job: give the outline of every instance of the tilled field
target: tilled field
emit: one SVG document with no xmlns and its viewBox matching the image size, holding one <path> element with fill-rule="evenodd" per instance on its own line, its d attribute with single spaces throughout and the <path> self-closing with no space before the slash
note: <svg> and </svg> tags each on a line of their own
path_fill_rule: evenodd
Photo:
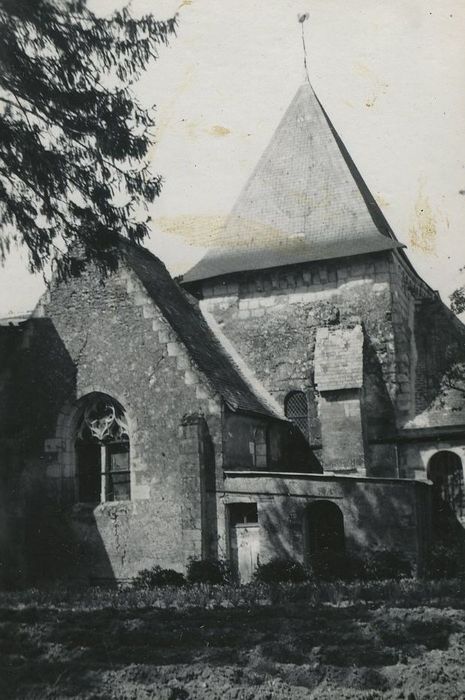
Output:
<svg viewBox="0 0 465 700">
<path fill-rule="evenodd" d="M 162 700 L 252 700 L 369 698 L 444 699 L 465 698 L 465 611 L 456 607 L 393 607 L 367 603 L 313 606 L 300 602 L 277 607 L 174 611 L 150 608 L 140 609 L 110 608 L 88 611 L 71 607 L 47 608 L 13 606 L 0 608 L 0 694 L 2 698 L 52 698 Z"/>
</svg>

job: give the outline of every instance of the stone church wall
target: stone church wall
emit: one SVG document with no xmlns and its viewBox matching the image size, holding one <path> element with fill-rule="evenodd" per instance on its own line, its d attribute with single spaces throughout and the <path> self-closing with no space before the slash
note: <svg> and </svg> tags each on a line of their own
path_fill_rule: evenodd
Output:
<svg viewBox="0 0 465 700">
<path fill-rule="evenodd" d="M 197 289 L 205 308 L 213 313 L 225 333 L 267 388 L 283 404 L 287 392 L 296 389 L 306 391 L 310 406 L 310 442 L 325 469 L 349 459 L 362 474 L 365 464 L 369 474 L 387 477 L 412 474 L 416 464 L 405 464 L 405 450 L 397 450 L 397 433 L 422 411 L 428 411 L 438 398 L 442 378 L 454 356 L 463 361 L 464 329 L 430 288 L 416 274 L 401 253 L 395 251 L 269 270 L 251 271 L 204 281 Z M 322 327 L 351 327 L 360 322 L 364 330 L 364 375 L 360 406 L 362 425 L 346 391 L 333 394 L 332 412 L 326 411 L 314 385 L 314 357 L 316 330 Z M 355 425 L 344 431 L 344 438 L 337 454 L 322 454 L 322 429 L 337 453 L 337 440 L 331 438 L 331 431 L 347 423 L 352 414 Z M 462 422 L 455 405 L 450 410 L 443 406 L 429 420 L 430 425 Z M 365 459 L 357 458 L 362 444 Z"/>
<path fill-rule="evenodd" d="M 392 256 L 392 268 L 391 281 L 393 304 L 392 318 L 395 340 L 395 381 L 391 390 L 392 398 L 396 405 L 397 426 L 401 427 L 415 416 L 418 407 L 416 399 L 418 388 L 423 380 L 423 375 L 418 364 L 421 359 L 418 355 L 418 350 L 415 329 L 418 319 L 418 307 L 426 300 L 431 300 L 436 298 L 434 293 L 414 272 L 399 254 L 395 252 Z M 423 323 L 425 332 L 430 333 L 429 323 Z M 431 343 L 435 342 L 431 336 Z"/>
<path fill-rule="evenodd" d="M 463 437 L 446 434 L 448 426 L 457 426 L 465 422 L 463 392 L 446 390 L 443 381 L 450 367 L 456 362 L 463 362 L 465 358 L 465 328 L 444 304 L 436 293 L 427 286 L 412 270 L 398 253 L 393 258 L 392 288 L 393 292 L 393 323 L 396 341 L 397 381 L 395 394 L 397 425 L 401 433 L 398 448 L 399 476 L 426 480 L 426 470 L 429 459 L 433 453 L 463 443 Z"/>
<path fill-rule="evenodd" d="M 95 272 L 54 288 L 27 325 L 21 347 L 13 364 L 14 400 L 5 429 L 15 446 L 16 464 L 13 493 L 14 509 L 26 517 L 24 535 L 30 572 L 39 577 L 48 571 L 73 576 L 130 577 L 143 567 L 158 564 L 183 570 L 189 556 L 199 556 L 212 546 L 201 533 L 210 512 L 206 504 L 202 447 L 207 431 L 215 471 L 222 465 L 221 402 L 188 358 L 186 351 L 132 272 L 123 270 L 102 283 Z M 104 392 L 118 401 L 124 407 L 130 427 L 131 500 L 98 505 L 76 504 L 77 484 L 73 429 L 78 399 L 92 392 Z M 206 416 L 201 430 L 198 416 Z"/>
<path fill-rule="evenodd" d="M 310 441 L 317 454 L 321 457 L 321 414 L 314 391 L 314 355 L 316 331 L 320 327 L 363 325 L 365 334 L 364 360 L 368 386 L 362 399 L 365 406 L 363 415 L 365 438 L 352 431 L 346 431 L 342 460 L 350 453 L 358 453 L 361 438 L 368 443 L 365 448 L 374 473 L 395 474 L 395 456 L 392 446 L 368 445 L 386 432 L 386 425 L 394 427 L 392 397 L 395 393 L 396 362 L 394 329 L 392 324 L 391 265 L 390 254 L 382 254 L 358 257 L 239 274 L 202 283 L 202 305 L 215 316 L 223 331 L 269 391 L 283 404 L 287 393 L 295 389 L 305 391 L 309 399 L 311 420 Z M 344 407 L 344 398 L 341 394 L 341 410 L 350 417 L 353 413 L 351 406 Z M 350 443 L 352 436 L 356 443 L 352 451 Z M 331 469 L 331 464 L 323 464 L 324 468 Z"/>
<path fill-rule="evenodd" d="M 463 366 L 465 362 L 465 328 L 455 316 L 444 305 L 439 298 L 422 300 L 417 306 L 415 318 L 414 331 L 418 357 L 416 371 L 416 414 L 430 410 L 434 404 L 437 414 L 439 406 L 437 402 L 438 396 L 445 400 L 440 407 L 442 411 L 441 424 L 465 423 L 463 391 L 454 392 L 449 390 L 446 400 L 444 380 L 451 368 L 456 363 Z M 463 369 L 458 376 L 458 380 L 451 382 L 460 387 L 465 386 Z M 435 415 L 435 421 L 437 424 L 439 416 Z"/>
</svg>

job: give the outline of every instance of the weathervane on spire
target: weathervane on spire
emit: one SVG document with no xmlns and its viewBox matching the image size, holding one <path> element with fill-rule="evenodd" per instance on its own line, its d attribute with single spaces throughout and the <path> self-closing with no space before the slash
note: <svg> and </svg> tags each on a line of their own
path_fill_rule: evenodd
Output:
<svg viewBox="0 0 465 700">
<path fill-rule="evenodd" d="M 301 29 L 302 41 L 304 56 L 304 66 L 306 78 L 307 82 L 310 84 L 307 62 L 307 53 L 305 40 L 304 25 L 305 21 L 309 19 L 309 13 L 298 14 L 298 20 L 301 25 Z"/>
</svg>

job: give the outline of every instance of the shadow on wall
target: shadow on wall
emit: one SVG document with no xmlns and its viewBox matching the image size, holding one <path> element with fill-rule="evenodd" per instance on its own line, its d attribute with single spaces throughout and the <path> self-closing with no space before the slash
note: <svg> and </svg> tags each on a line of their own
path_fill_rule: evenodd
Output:
<svg viewBox="0 0 465 700">
<path fill-rule="evenodd" d="M 24 324 L 22 341 L 10 362 L 10 377 L 5 395 L 6 409 L 2 427 L 2 504 L 6 506 L 3 511 L 0 535 L 0 558 L 3 564 L 0 570 L 0 585 L 6 586 L 37 583 L 47 579 L 66 578 L 78 574 L 80 562 L 85 561 L 87 542 L 78 542 L 71 526 L 71 506 L 65 506 L 61 486 L 63 465 L 55 461 L 58 455 L 45 451 L 45 441 L 55 435 L 57 420 L 63 405 L 76 402 L 76 373 L 79 354 L 73 359 L 61 339 L 53 322 L 48 318 L 32 318 Z M 113 574 L 93 516 L 88 519 L 90 539 L 101 563 L 101 567 L 110 578 Z M 82 347 L 83 340 L 77 336 L 76 348 Z M 53 466 L 53 477 L 47 472 Z"/>
<path fill-rule="evenodd" d="M 364 381 L 362 400 L 363 404 L 362 413 L 364 419 L 365 445 L 369 475 L 384 476 L 397 476 L 397 461 L 395 447 L 391 444 L 369 444 L 373 441 L 395 435 L 396 431 L 395 409 L 387 388 L 378 356 L 367 333 L 364 333 L 363 373 Z"/>
<path fill-rule="evenodd" d="M 311 537 L 309 537 L 307 515 L 314 503 L 331 504 L 339 509 L 342 515 L 340 531 L 344 532 L 343 547 L 339 541 L 338 547 L 358 556 L 363 556 L 375 551 L 388 549 L 402 553 L 416 566 L 421 569 L 425 561 L 430 539 L 429 518 L 429 495 L 426 490 L 416 494 L 414 488 L 406 488 L 404 484 L 393 485 L 383 482 L 362 485 L 355 483 L 342 485 L 337 482 L 327 485 L 328 496 L 303 497 L 295 498 L 285 495 L 260 502 L 259 519 L 261 527 L 261 558 L 265 561 L 274 557 L 285 558 L 296 558 L 302 562 L 308 561 L 314 552 L 310 551 L 312 544 L 325 536 L 324 529 L 328 524 L 322 521 L 320 534 L 317 518 L 313 523 Z"/>
<path fill-rule="evenodd" d="M 433 519 L 433 537 L 435 543 L 448 546 L 452 549 L 459 548 L 465 555 L 465 529 L 463 524 L 449 503 L 445 502 L 435 489 L 433 492 L 433 505 L 432 509 Z"/>
<path fill-rule="evenodd" d="M 217 479 L 216 468 L 214 444 L 206 422 L 203 418 L 201 423 L 199 443 L 203 469 L 203 481 L 202 490 L 204 491 L 203 526 L 203 531 L 204 541 L 203 546 L 206 557 L 214 559 L 218 557 L 218 524 L 216 488 L 216 483 Z"/>
<path fill-rule="evenodd" d="M 364 340 L 363 368 L 364 378 L 364 394 L 363 398 L 367 420 L 367 424 L 368 438 L 372 437 L 383 436 L 387 433 L 394 434 L 396 430 L 395 409 L 387 388 L 378 356 L 367 333 L 364 333 Z"/>
<path fill-rule="evenodd" d="M 284 440 L 285 450 L 285 457 L 286 471 L 305 473 L 309 473 L 322 474 L 324 470 L 320 462 L 299 428 L 294 425 L 287 427 Z"/>
<path fill-rule="evenodd" d="M 81 580 L 86 583 L 99 579 L 104 580 L 109 583 L 115 582 L 114 572 L 99 532 L 95 518 L 91 508 L 87 509 L 85 520 L 85 537 L 79 537 L 74 523 L 71 522 L 69 507 L 63 509 L 58 502 L 48 498 L 45 492 L 39 493 L 30 498 L 28 505 L 24 543 L 24 552 L 28 570 L 27 583 L 35 585 L 52 581 L 76 581 Z"/>
<path fill-rule="evenodd" d="M 416 307 L 415 320 L 415 341 L 418 353 L 416 379 L 417 390 L 416 401 L 416 413 L 429 411 L 434 412 L 450 423 L 464 423 L 465 399 L 465 327 L 439 299 L 425 300 Z"/>
<path fill-rule="evenodd" d="M 299 428 L 291 422 L 272 419 L 266 419 L 248 414 L 236 414 L 226 409 L 225 414 L 224 466 L 228 469 L 241 469 L 297 472 L 310 473 L 322 473 L 323 469 L 310 446 L 307 439 Z"/>
<path fill-rule="evenodd" d="M 461 550 L 462 556 L 465 552 L 465 491 L 462 461 L 458 455 L 448 450 L 443 450 L 434 454 L 428 463 L 427 474 L 429 479 L 433 482 L 432 491 L 432 518 L 433 536 L 435 543 L 448 546 L 452 549 L 457 548 Z"/>
</svg>

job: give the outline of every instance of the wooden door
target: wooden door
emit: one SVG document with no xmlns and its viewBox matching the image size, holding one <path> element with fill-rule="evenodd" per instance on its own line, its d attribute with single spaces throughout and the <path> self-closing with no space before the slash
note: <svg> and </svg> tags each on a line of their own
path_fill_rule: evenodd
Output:
<svg viewBox="0 0 465 700">
<path fill-rule="evenodd" d="M 252 580 L 254 571 L 257 567 L 259 558 L 259 524 L 237 523 L 230 526 L 230 538 L 231 561 L 234 572 L 241 583 L 247 583 Z"/>
</svg>

